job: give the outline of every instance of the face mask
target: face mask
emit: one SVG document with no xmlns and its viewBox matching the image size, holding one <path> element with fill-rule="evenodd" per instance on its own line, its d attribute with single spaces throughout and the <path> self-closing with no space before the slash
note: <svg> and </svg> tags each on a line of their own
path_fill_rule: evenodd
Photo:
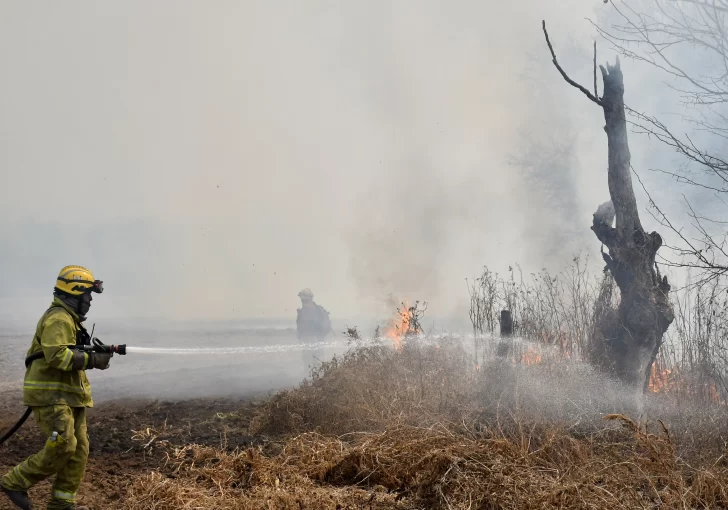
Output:
<svg viewBox="0 0 728 510">
<path fill-rule="evenodd" d="M 78 310 L 80 316 L 85 317 L 88 313 L 90 309 L 92 298 L 91 294 L 84 294 L 80 299 L 80 304 Z"/>
<path fill-rule="evenodd" d="M 59 296 L 60 298 L 66 305 L 77 313 L 81 319 L 84 319 L 88 312 L 91 304 L 92 298 L 90 294 L 85 294 L 81 296 L 69 296 L 65 295 Z"/>
</svg>

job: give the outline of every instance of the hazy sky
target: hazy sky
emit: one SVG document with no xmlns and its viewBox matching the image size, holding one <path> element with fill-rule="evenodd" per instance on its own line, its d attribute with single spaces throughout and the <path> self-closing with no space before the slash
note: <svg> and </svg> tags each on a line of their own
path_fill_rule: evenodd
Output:
<svg viewBox="0 0 728 510">
<path fill-rule="evenodd" d="M 1 317 L 34 317 L 43 311 L 58 270 L 65 264 L 85 264 L 106 282 L 107 293 L 93 303 L 98 317 L 234 318 L 294 316 L 298 290 L 310 286 L 336 319 L 387 315 L 386 297 L 428 300 L 434 316 L 467 318 L 465 278 L 475 276 L 484 264 L 502 272 L 517 261 L 527 270 L 561 267 L 578 248 L 595 254 L 599 247 L 588 230 L 595 207 L 606 199 L 606 142 L 601 111 L 564 83 L 551 65 L 539 22 L 545 17 L 562 63 L 579 80 L 590 84 L 593 29 L 586 19 L 609 15 L 601 0 L 443 1 L 215 1 L 35 2 L 0 0 L 0 281 Z M 648 110 L 660 100 L 645 90 L 651 70 L 625 66 L 627 98 Z M 633 137 L 633 160 L 638 168 L 647 150 Z M 615 57 L 603 44 L 599 60 Z"/>
</svg>

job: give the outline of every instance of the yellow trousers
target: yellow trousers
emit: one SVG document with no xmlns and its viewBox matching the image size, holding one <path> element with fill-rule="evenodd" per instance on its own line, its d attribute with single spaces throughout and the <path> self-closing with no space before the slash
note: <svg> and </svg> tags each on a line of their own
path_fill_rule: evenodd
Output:
<svg viewBox="0 0 728 510">
<path fill-rule="evenodd" d="M 75 505 L 76 493 L 84 476 L 89 452 L 89 444 L 86 421 L 86 407 L 73 408 L 64 405 L 33 407 L 34 417 L 47 438 L 44 448 L 21 463 L 0 479 L 2 486 L 8 489 L 18 491 L 26 491 L 31 487 L 49 476 L 56 475 L 52 490 L 51 500 L 47 508 L 57 510 L 71 508 Z"/>
</svg>

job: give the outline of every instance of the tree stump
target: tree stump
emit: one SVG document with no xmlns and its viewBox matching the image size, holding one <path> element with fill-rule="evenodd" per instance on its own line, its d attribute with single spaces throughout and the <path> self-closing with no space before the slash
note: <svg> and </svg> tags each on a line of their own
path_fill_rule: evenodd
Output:
<svg viewBox="0 0 728 510">
<path fill-rule="evenodd" d="M 500 358 L 505 358 L 511 353 L 512 349 L 513 321 L 511 312 L 508 310 L 502 310 L 500 316 L 500 335 L 501 339 L 497 345 L 496 356 Z"/>
</svg>

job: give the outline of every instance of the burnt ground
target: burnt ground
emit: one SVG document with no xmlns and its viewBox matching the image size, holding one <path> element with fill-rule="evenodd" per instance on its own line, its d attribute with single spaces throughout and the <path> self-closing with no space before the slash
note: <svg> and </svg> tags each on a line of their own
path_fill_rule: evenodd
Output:
<svg viewBox="0 0 728 510">
<path fill-rule="evenodd" d="M 252 398 L 225 398 L 221 399 L 200 399 L 172 402 L 131 399 L 108 402 L 89 410 L 88 423 L 91 448 L 86 474 L 79 491 L 79 503 L 94 509 L 115 508 L 114 502 L 122 500 L 132 479 L 136 476 L 163 465 L 165 458 L 162 452 L 155 449 L 155 445 L 163 441 L 174 447 L 192 443 L 232 448 L 267 442 L 265 437 L 256 438 L 245 435 L 257 405 Z M 4 473 L 26 457 L 42 448 L 45 438 L 31 416 L 17 434 L 0 447 L 0 472 Z M 0 400 L 0 431 L 5 432 L 22 414 L 23 408 L 6 400 Z M 37 508 L 44 508 L 50 492 L 50 480 L 33 487 L 30 494 Z M 15 508 L 0 494 L 0 510 Z"/>
<path fill-rule="evenodd" d="M 124 498 L 132 479 L 150 472 L 164 463 L 164 450 L 155 446 L 164 441 L 173 446 L 195 443 L 208 446 L 225 445 L 231 449 L 268 439 L 247 437 L 246 432 L 257 402 L 278 390 L 295 386 L 307 375 L 299 351 L 276 353 L 274 359 L 265 353 L 228 356 L 205 355 L 177 356 L 171 364 L 164 356 L 150 354 L 121 356 L 112 360 L 113 369 L 103 373 L 89 373 L 96 407 L 89 410 L 88 421 L 91 449 L 86 475 L 79 492 L 79 502 L 94 509 L 119 508 L 113 503 Z M 106 342 L 145 346 L 220 347 L 297 343 L 294 330 L 246 330 L 206 324 L 203 329 L 159 331 L 152 329 L 110 331 Z M 0 352 L 0 435 L 10 428 L 23 413 L 22 401 L 23 359 L 32 332 L 6 334 L 6 329 L 0 327 L 0 341 L 6 348 Z M 31 454 L 41 449 L 45 439 L 31 416 L 15 436 L 0 447 L 0 476 Z M 44 508 L 50 492 L 50 482 L 43 482 L 30 491 L 37 508 Z M 4 496 L 0 494 L 0 510 L 11 508 Z"/>
</svg>

